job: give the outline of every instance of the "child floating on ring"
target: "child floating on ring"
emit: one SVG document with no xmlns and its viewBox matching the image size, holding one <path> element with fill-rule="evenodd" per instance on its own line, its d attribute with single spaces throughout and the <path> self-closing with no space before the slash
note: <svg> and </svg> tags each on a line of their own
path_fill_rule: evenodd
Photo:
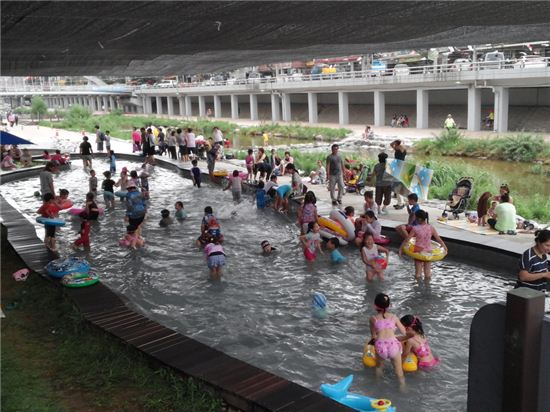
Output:
<svg viewBox="0 0 550 412">
<path fill-rule="evenodd" d="M 439 359 L 434 357 L 432 353 L 427 339 L 424 332 L 422 323 L 419 317 L 411 315 L 405 315 L 400 320 L 406 330 L 407 334 L 409 337 L 404 343 L 404 350 L 403 355 L 407 355 L 411 352 L 417 356 L 418 360 L 418 367 L 422 369 L 430 369 L 436 366 L 440 363 Z"/>
<path fill-rule="evenodd" d="M 303 251 L 305 258 L 309 261 L 314 261 L 316 258 L 316 249 L 322 254 L 323 253 L 321 247 L 320 227 L 317 222 L 310 222 L 308 225 L 308 231 L 305 235 L 301 235 L 299 238 L 303 245 Z"/>
</svg>

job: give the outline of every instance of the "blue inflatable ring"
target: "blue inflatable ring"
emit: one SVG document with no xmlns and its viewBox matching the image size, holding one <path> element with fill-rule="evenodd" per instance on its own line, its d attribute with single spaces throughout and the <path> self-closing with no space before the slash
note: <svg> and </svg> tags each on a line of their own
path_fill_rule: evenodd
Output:
<svg viewBox="0 0 550 412">
<path fill-rule="evenodd" d="M 44 225 L 55 226 L 64 226 L 65 224 L 65 219 L 55 218 L 37 217 L 36 220 L 39 223 Z"/>
<path fill-rule="evenodd" d="M 65 259 L 57 259 L 52 261 L 47 264 L 46 269 L 47 273 L 51 276 L 57 278 L 61 278 L 66 275 L 78 272 L 81 273 L 86 273 L 90 270 L 90 266 L 88 262 L 82 258 L 74 257 L 70 257 Z"/>
</svg>

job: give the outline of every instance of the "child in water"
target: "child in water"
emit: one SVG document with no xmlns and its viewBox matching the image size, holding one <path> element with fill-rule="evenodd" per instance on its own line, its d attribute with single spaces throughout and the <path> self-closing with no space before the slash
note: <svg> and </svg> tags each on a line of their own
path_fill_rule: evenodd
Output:
<svg viewBox="0 0 550 412">
<path fill-rule="evenodd" d="M 432 250 L 431 238 L 433 237 L 444 249 L 446 254 L 448 251 L 447 247 L 433 226 L 428 223 L 428 213 L 422 210 L 416 210 L 415 215 L 417 225 L 413 226 L 410 232 L 401 245 L 399 251 L 399 255 L 402 256 L 403 250 L 411 238 L 415 238 L 414 252 L 418 253 L 423 252 L 431 252 Z M 423 273 L 426 280 L 431 279 L 432 270 L 430 261 L 422 261 L 415 258 L 415 278 L 420 279 Z"/>
<path fill-rule="evenodd" d="M 240 203 L 242 194 L 242 182 L 238 170 L 234 170 L 231 177 L 229 178 L 226 186 L 223 190 L 225 191 L 231 189 L 233 200 L 236 203 Z"/>
<path fill-rule="evenodd" d="M 102 182 L 103 196 L 106 207 L 110 209 L 114 209 L 115 205 L 114 189 L 115 183 L 111 178 L 111 172 L 105 171 L 103 174 L 105 177 L 104 181 Z"/>
<path fill-rule="evenodd" d="M 355 242 L 356 246 L 361 247 L 364 242 L 364 236 L 368 233 L 372 234 L 375 240 L 381 238 L 381 234 L 382 226 L 378 221 L 374 211 L 368 210 L 363 216 L 356 220 L 356 237 Z"/>
<path fill-rule="evenodd" d="M 334 263 L 338 263 L 345 262 L 346 259 L 341 253 L 338 249 L 340 245 L 340 240 L 336 237 L 331 237 L 327 242 L 326 247 L 330 252 L 331 250 L 330 256 L 331 262 Z"/>
<path fill-rule="evenodd" d="M 405 381 L 402 366 L 402 346 L 400 340 L 405 340 L 407 336 L 403 336 L 398 339 L 395 334 L 396 327 L 402 335 L 406 335 L 405 328 L 397 316 L 387 311 L 390 306 L 390 299 L 388 295 L 380 293 L 375 297 L 374 306 L 377 314 L 370 317 L 369 321 L 370 327 L 371 337 L 374 342 L 376 353 L 376 372 L 377 376 L 381 376 L 383 372 L 383 360 L 391 360 L 395 371 L 401 385 L 404 385 Z"/>
<path fill-rule="evenodd" d="M 79 215 L 82 218 L 88 220 L 92 220 L 96 221 L 99 216 L 99 209 L 95 201 L 94 193 L 90 192 L 86 194 L 86 201 L 84 209 Z"/>
<path fill-rule="evenodd" d="M 79 233 L 80 237 L 73 242 L 73 248 L 77 248 L 81 246 L 85 248 L 89 248 L 90 246 L 90 230 L 91 226 L 89 221 L 86 219 L 81 223 L 81 227 Z"/>
<path fill-rule="evenodd" d="M 46 218 L 58 218 L 59 208 L 55 201 L 55 196 L 51 193 L 46 193 L 43 197 L 43 202 L 42 206 L 38 209 L 37 213 Z M 53 252 L 57 252 L 56 245 L 56 227 L 52 225 L 45 225 L 45 235 L 44 242 L 47 248 Z"/>
<path fill-rule="evenodd" d="M 261 243 L 261 245 L 262 251 L 264 255 L 269 255 L 273 252 L 278 250 L 270 244 L 268 240 L 263 240 Z"/>
<path fill-rule="evenodd" d="M 96 172 L 94 170 L 90 170 L 89 187 L 89 192 L 93 193 L 95 197 L 96 193 L 97 195 L 98 180 L 96 176 Z"/>
<path fill-rule="evenodd" d="M 136 249 L 139 247 L 143 247 L 145 242 L 144 239 L 136 233 L 137 228 L 135 226 L 129 225 L 127 227 L 127 232 L 125 236 L 119 241 L 119 245 L 125 247 Z"/>
<path fill-rule="evenodd" d="M 223 236 L 221 233 L 221 229 L 213 213 L 212 207 L 208 206 L 204 210 L 204 216 L 201 223 L 201 234 L 197 241 L 197 246 L 204 246 L 212 237 L 216 238 L 220 244 L 223 240 Z"/>
<path fill-rule="evenodd" d="M 303 250 L 305 258 L 309 261 L 314 261 L 316 258 L 316 249 L 322 254 L 321 243 L 321 238 L 319 233 L 320 227 L 317 222 L 310 222 L 308 225 L 308 230 L 306 234 L 299 237 L 299 238 L 303 245 Z"/>
<path fill-rule="evenodd" d="M 308 231 L 309 223 L 313 222 L 317 222 L 318 218 L 316 203 L 316 197 L 313 191 L 308 191 L 305 196 L 302 206 L 298 210 L 298 223 L 301 230 L 301 234 L 304 234 Z"/>
<path fill-rule="evenodd" d="M 170 217 L 170 213 L 168 209 L 164 209 L 162 210 L 161 211 L 161 219 L 159 223 L 159 226 L 164 227 L 166 227 L 173 224 L 174 222 L 172 218 Z"/>
<path fill-rule="evenodd" d="M 211 237 L 208 241 L 204 248 L 204 252 L 206 256 L 207 265 L 210 270 L 210 275 L 212 279 L 217 280 L 221 279 L 222 273 L 222 268 L 225 264 L 225 255 L 224 250 L 218 238 L 219 237 Z"/>
<path fill-rule="evenodd" d="M 405 315 L 400 320 L 404 327 L 409 337 L 404 343 L 404 350 L 403 355 L 407 355 L 411 352 L 415 354 L 418 358 L 418 367 L 422 369 L 431 369 L 440 363 L 439 359 L 434 357 L 432 353 L 427 339 L 424 332 L 422 323 L 419 317 L 411 315 Z"/>
<path fill-rule="evenodd" d="M 254 160 L 253 151 L 252 149 L 248 149 L 248 154 L 245 158 L 245 163 L 247 170 L 248 173 L 247 180 L 252 182 L 254 174 L 253 168 L 254 170 Z"/>
<path fill-rule="evenodd" d="M 198 163 L 197 159 L 193 159 L 192 161 L 191 176 L 193 183 L 193 185 L 197 187 L 198 188 L 200 188 L 201 184 L 201 171 L 199 167 L 198 168 Z"/>
<path fill-rule="evenodd" d="M 110 171 L 112 174 L 116 173 L 116 159 L 115 154 L 113 150 L 111 150 L 109 151 L 110 167 Z"/>
<path fill-rule="evenodd" d="M 265 185 L 263 181 L 259 181 L 257 186 L 256 193 L 256 203 L 257 209 L 263 209 L 266 207 L 267 201 L 266 197 L 266 193 L 264 189 Z"/>
<path fill-rule="evenodd" d="M 285 214 L 288 209 L 288 200 L 290 196 L 291 192 L 291 186 L 287 184 L 278 187 L 275 191 L 275 196 L 274 209 Z"/>
<path fill-rule="evenodd" d="M 387 265 L 389 257 L 389 251 L 387 248 L 375 244 L 373 235 L 369 233 L 365 234 L 363 246 L 361 250 L 361 257 L 366 266 L 366 277 L 369 282 L 373 280 L 376 274 L 382 282 L 384 279 L 384 270 Z M 385 262 L 381 253 L 386 253 Z"/>
<path fill-rule="evenodd" d="M 187 213 L 185 212 L 183 202 L 179 201 L 178 200 L 175 204 L 175 208 L 176 212 L 175 211 L 175 216 L 178 221 L 181 221 L 187 218 Z"/>
</svg>

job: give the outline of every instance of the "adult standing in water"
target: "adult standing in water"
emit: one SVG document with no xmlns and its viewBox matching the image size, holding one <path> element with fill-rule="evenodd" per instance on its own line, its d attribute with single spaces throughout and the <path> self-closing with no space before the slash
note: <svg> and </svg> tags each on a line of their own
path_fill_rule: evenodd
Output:
<svg viewBox="0 0 550 412">
<path fill-rule="evenodd" d="M 338 144 L 332 144 L 331 149 L 332 153 L 327 157 L 326 162 L 326 168 L 327 174 L 329 181 L 329 189 L 332 202 L 332 205 L 341 205 L 341 201 L 344 191 L 344 182 L 343 178 L 344 174 L 344 163 L 342 159 L 338 153 L 339 148 Z M 338 194 L 336 197 L 335 190 L 335 186 L 338 185 Z"/>
<path fill-rule="evenodd" d="M 525 287 L 545 292 L 544 291 L 548 290 L 548 281 L 550 278 L 550 260 L 548 255 L 550 254 L 550 230 L 545 229 L 535 232 L 535 245 L 524 252 L 521 258 L 516 288 L 521 287 Z"/>
<path fill-rule="evenodd" d="M 407 154 L 406 149 L 401 140 L 398 139 L 393 141 L 390 145 L 394 151 L 394 158 L 399 160 L 404 161 Z M 396 196 L 397 204 L 393 206 L 396 209 L 403 209 L 405 206 L 406 199 L 401 193 L 401 189 L 403 185 L 400 181 L 395 181 L 392 186 L 392 188 Z"/>
<path fill-rule="evenodd" d="M 84 170 L 88 167 L 91 169 L 92 167 L 92 157 L 93 153 L 91 144 L 89 143 L 88 138 L 87 136 L 83 136 L 83 140 L 80 145 L 79 148 L 80 153 L 83 163 Z"/>
<path fill-rule="evenodd" d="M 96 125 L 95 128 L 96 140 L 97 150 L 98 152 L 102 152 L 103 150 L 103 143 L 105 139 L 104 136 L 104 134 L 100 129 L 99 125 Z"/>
<path fill-rule="evenodd" d="M 42 199 L 47 193 L 51 193 L 55 198 L 55 190 L 53 176 L 56 171 L 57 167 L 56 163 L 50 161 L 46 163 L 45 168 L 41 171 L 39 176 L 40 182 L 40 188 Z"/>
<path fill-rule="evenodd" d="M 214 177 L 213 173 L 215 168 L 215 163 L 218 157 L 218 153 L 220 148 L 220 144 L 218 143 L 214 143 L 213 147 L 207 153 L 207 165 L 210 178 L 212 180 Z"/>
</svg>

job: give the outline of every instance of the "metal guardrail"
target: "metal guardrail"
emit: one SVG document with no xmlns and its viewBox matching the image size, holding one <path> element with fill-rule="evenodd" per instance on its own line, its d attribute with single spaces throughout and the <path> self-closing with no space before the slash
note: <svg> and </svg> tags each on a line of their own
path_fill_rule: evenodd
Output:
<svg viewBox="0 0 550 412">
<path fill-rule="evenodd" d="M 512 71 L 516 73 L 524 71 L 532 74 L 537 71 L 548 74 L 550 70 L 550 58 L 539 58 L 486 62 L 457 62 L 450 64 L 444 64 L 420 66 L 414 66 L 398 65 L 392 68 L 374 68 L 362 71 L 311 74 L 307 75 L 297 74 L 274 77 L 240 78 L 233 78 L 225 80 L 207 80 L 199 82 L 181 83 L 167 86 L 149 85 L 134 86 L 122 85 L 108 85 L 104 86 L 90 85 L 69 86 L 49 85 L 0 85 L 0 92 L 73 92 L 131 93 L 135 91 L 156 89 L 167 90 L 201 87 L 211 87 L 245 85 L 262 85 L 269 84 L 278 85 L 290 83 L 325 80 L 365 79 L 394 77 L 401 78 L 413 76 L 428 75 L 463 72 L 479 72 L 508 73 Z"/>
</svg>

